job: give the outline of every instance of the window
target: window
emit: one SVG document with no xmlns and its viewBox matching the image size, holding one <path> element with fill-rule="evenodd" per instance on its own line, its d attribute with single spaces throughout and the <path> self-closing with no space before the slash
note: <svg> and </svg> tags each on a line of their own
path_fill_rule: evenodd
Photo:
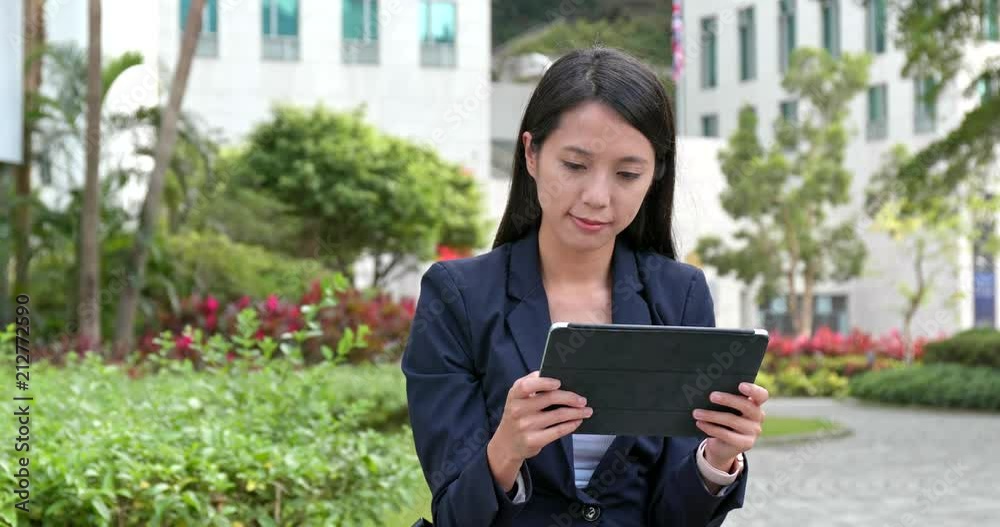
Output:
<svg viewBox="0 0 1000 527">
<path fill-rule="evenodd" d="M 917 134 L 930 132 L 934 131 L 936 118 L 936 106 L 933 100 L 928 99 L 928 95 L 934 86 L 934 80 L 930 77 L 919 78 L 914 80 L 915 90 L 915 116 L 914 129 Z"/>
<path fill-rule="evenodd" d="M 977 87 L 980 97 L 981 103 L 985 103 L 986 101 L 999 94 L 1000 94 L 1000 76 L 993 77 L 988 77 L 980 79 L 977 83 Z"/>
<path fill-rule="evenodd" d="M 1000 5 L 1000 0 L 984 0 L 983 8 L 984 10 L 982 18 L 982 35 L 984 39 L 995 41 L 1000 40 Z"/>
<path fill-rule="evenodd" d="M 886 0 L 868 0 L 866 11 L 866 24 L 867 28 L 866 41 L 868 51 L 876 54 L 880 54 L 886 51 L 887 12 L 886 7 Z"/>
<path fill-rule="evenodd" d="M 813 315 L 812 326 L 814 331 L 826 326 L 836 333 L 848 333 L 850 329 L 847 308 L 847 296 L 840 294 L 818 294 L 813 296 Z M 760 308 L 760 319 L 766 329 L 786 334 L 794 334 L 793 314 L 789 309 L 786 296 L 779 296 Z M 797 295 L 798 303 L 802 303 L 802 295 Z"/>
<path fill-rule="evenodd" d="M 701 43 L 702 47 L 701 62 L 701 82 L 703 88 L 712 88 L 717 86 L 717 19 L 714 17 L 706 17 L 701 20 Z"/>
<path fill-rule="evenodd" d="M 991 237 L 995 226 L 993 221 L 985 221 L 979 220 L 976 225 L 978 232 L 973 244 L 973 254 L 974 274 L 973 278 L 974 318 L 974 325 L 978 327 L 995 327 L 995 308 L 996 286 L 994 255 L 988 246 L 988 241 Z"/>
<path fill-rule="evenodd" d="M 740 68 L 740 77 L 741 81 L 753 80 L 756 76 L 756 36 L 754 18 L 754 7 L 749 7 L 739 11 L 739 46 Z"/>
<path fill-rule="evenodd" d="M 798 109 L 797 100 L 791 100 L 787 101 L 780 102 L 780 111 L 782 119 L 791 124 L 796 124 L 798 121 Z"/>
<path fill-rule="evenodd" d="M 262 0 L 262 56 L 266 59 L 294 61 L 299 59 L 299 5 L 298 0 Z"/>
<path fill-rule="evenodd" d="M 779 69 L 783 74 L 789 66 L 792 54 L 796 46 L 796 25 L 795 4 L 796 0 L 779 0 Z"/>
<path fill-rule="evenodd" d="M 457 29 L 457 20 L 456 3 L 446 0 L 420 0 L 418 16 L 420 21 L 421 61 L 423 66 L 456 67 L 456 50 L 455 46 Z"/>
<path fill-rule="evenodd" d="M 201 32 L 199 35 L 195 53 L 197 56 L 212 57 L 218 57 L 218 19 L 217 0 L 205 0 L 203 5 L 202 24 Z M 188 13 L 190 9 L 191 0 L 181 0 L 180 5 L 180 28 L 182 32 L 185 27 Z"/>
<path fill-rule="evenodd" d="M 885 84 L 869 87 L 868 92 L 868 105 L 867 136 L 868 140 L 878 140 L 885 139 L 888 134 L 888 111 L 887 88 Z"/>
<path fill-rule="evenodd" d="M 718 115 L 716 114 L 703 115 L 701 119 L 702 129 L 702 137 L 719 137 L 719 132 Z"/>
<path fill-rule="evenodd" d="M 344 63 L 369 64 L 378 64 L 378 0 L 344 0 L 343 7 L 343 39 L 342 54 Z"/>
<path fill-rule="evenodd" d="M 840 19 L 839 0 L 821 0 L 821 30 L 823 47 L 834 57 L 839 56 L 840 50 Z"/>
</svg>

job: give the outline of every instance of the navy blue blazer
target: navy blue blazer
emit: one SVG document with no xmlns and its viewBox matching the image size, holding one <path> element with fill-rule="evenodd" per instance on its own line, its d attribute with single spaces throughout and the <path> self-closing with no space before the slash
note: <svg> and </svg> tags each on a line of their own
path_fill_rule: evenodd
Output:
<svg viewBox="0 0 1000 527">
<path fill-rule="evenodd" d="M 605 525 L 619 527 L 721 525 L 729 511 L 743 506 L 749 464 L 747 459 L 739 478 L 720 496 L 712 496 L 702 484 L 694 455 L 703 437 L 616 436 L 585 489 L 577 489 L 574 480 L 572 439 L 569 435 L 549 444 L 520 467 L 528 501 L 516 505 L 491 476 L 485 448 L 499 424 L 509 389 L 515 380 L 539 368 L 550 322 L 549 307 L 541 279 L 536 227 L 524 237 L 476 257 L 434 263 L 423 276 L 413 324 L 402 360 L 416 451 L 432 494 L 433 524 L 438 527 Z M 619 323 L 670 325 L 715 326 L 713 303 L 702 271 L 655 253 L 634 251 L 619 237 L 613 253 L 612 322 Z"/>
</svg>

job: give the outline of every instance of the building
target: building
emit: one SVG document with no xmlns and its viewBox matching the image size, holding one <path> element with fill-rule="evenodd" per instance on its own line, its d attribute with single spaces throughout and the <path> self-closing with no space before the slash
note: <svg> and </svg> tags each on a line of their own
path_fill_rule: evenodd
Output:
<svg viewBox="0 0 1000 527">
<path fill-rule="evenodd" d="M 309 106 L 321 103 L 335 110 L 348 110 L 364 104 L 368 120 L 384 132 L 430 144 L 446 159 L 463 165 L 485 184 L 486 202 L 490 203 L 490 4 L 485 0 L 205 0 L 203 27 L 182 107 L 220 131 L 225 141 L 237 142 L 259 122 L 268 118 L 275 102 Z M 163 0 L 153 3 L 124 0 L 103 0 L 103 56 L 116 56 L 131 49 L 142 52 L 146 62 L 125 72 L 106 98 L 105 107 L 120 110 L 156 103 L 170 81 L 179 50 L 189 0 Z M 87 1 L 51 0 L 46 8 L 49 41 L 71 41 L 87 47 Z M 413 279 L 401 280 L 398 293 L 415 294 L 418 283 Z M 130 198 L 141 201 L 144 189 L 135 189 Z"/>
<path fill-rule="evenodd" d="M 781 88 L 781 80 L 792 51 L 798 47 L 823 47 L 834 53 L 867 51 L 873 55 L 869 89 L 851 102 L 849 123 L 856 133 L 847 146 L 846 165 L 853 173 L 851 210 L 859 212 L 869 178 L 882 164 L 883 155 L 895 144 L 904 144 L 912 152 L 947 134 L 993 87 L 979 85 L 980 93 L 964 96 L 963 91 L 972 81 L 968 71 L 981 71 L 984 60 L 1000 56 L 996 0 L 986 0 L 982 29 L 986 42 L 967 49 L 964 57 L 970 68 L 945 88 L 935 108 L 920 98 L 927 80 L 901 77 L 905 54 L 894 46 L 895 19 L 884 0 L 759 0 L 755 1 L 701 0 L 684 2 L 686 69 L 680 88 L 682 133 L 725 139 L 736 129 L 739 110 L 745 103 L 753 106 L 759 118 L 761 139 L 767 146 L 773 139 L 773 123 L 780 115 L 794 119 L 800 108 Z M 816 325 L 826 324 L 844 332 L 854 327 L 881 333 L 901 326 L 903 298 L 897 293 L 900 283 L 913 283 L 912 258 L 897 244 L 862 222 L 857 229 L 870 251 L 863 276 L 848 283 L 821 284 L 815 304 Z M 934 273 L 933 296 L 914 321 L 914 334 L 934 335 L 976 325 L 997 326 L 996 262 L 964 239 L 957 255 L 939 255 L 940 271 Z M 743 312 L 753 315 L 742 321 L 742 325 L 788 326 L 789 321 L 782 299 L 760 309 L 752 305 L 752 295 L 744 295 L 751 303 Z"/>
</svg>

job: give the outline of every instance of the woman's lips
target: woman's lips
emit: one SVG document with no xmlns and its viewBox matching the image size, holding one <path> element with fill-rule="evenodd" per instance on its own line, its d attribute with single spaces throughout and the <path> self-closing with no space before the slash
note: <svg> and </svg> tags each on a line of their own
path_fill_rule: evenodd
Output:
<svg viewBox="0 0 1000 527">
<path fill-rule="evenodd" d="M 588 232 L 595 232 L 600 230 L 611 222 L 600 222 L 588 219 L 581 218 L 571 215 L 571 216 L 578 227 Z"/>
</svg>

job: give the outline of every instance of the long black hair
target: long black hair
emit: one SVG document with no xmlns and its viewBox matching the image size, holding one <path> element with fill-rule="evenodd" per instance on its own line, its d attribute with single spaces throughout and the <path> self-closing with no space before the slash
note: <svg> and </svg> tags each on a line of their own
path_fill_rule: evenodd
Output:
<svg viewBox="0 0 1000 527">
<path fill-rule="evenodd" d="M 622 234 L 635 250 L 650 250 L 676 259 L 671 229 L 675 180 L 675 129 L 671 102 L 661 82 L 651 70 L 636 58 L 620 50 L 598 46 L 573 51 L 555 61 L 544 74 L 528 102 L 517 139 L 512 169 L 512 180 L 508 201 L 493 244 L 493 248 L 520 238 L 530 230 L 539 227 L 541 220 L 541 210 L 535 181 L 527 170 L 523 137 L 525 131 L 531 132 L 533 149 L 538 152 L 550 133 L 558 127 L 561 115 L 566 111 L 584 102 L 597 101 L 606 104 L 649 140 L 654 149 L 655 163 L 653 182 L 634 220 Z"/>
</svg>

